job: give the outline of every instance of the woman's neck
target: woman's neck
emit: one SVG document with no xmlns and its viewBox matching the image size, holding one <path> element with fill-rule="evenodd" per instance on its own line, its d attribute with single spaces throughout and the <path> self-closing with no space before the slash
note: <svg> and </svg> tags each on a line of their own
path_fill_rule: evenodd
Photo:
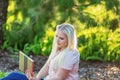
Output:
<svg viewBox="0 0 120 80">
<path fill-rule="evenodd" d="M 60 48 L 56 51 L 58 52 L 61 52 L 67 48 L 68 47 L 64 48 Z"/>
<path fill-rule="evenodd" d="M 64 50 L 66 48 L 58 48 L 59 53 L 60 52 Z"/>
</svg>

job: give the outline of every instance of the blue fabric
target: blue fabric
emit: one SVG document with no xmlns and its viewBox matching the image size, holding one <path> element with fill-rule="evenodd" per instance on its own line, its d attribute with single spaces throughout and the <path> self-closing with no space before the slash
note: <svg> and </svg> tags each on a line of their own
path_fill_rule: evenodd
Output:
<svg viewBox="0 0 120 80">
<path fill-rule="evenodd" d="M 17 72 L 13 72 L 9 74 L 8 75 L 1 79 L 0 80 L 28 80 L 28 79 L 25 74 L 24 74 Z"/>
</svg>

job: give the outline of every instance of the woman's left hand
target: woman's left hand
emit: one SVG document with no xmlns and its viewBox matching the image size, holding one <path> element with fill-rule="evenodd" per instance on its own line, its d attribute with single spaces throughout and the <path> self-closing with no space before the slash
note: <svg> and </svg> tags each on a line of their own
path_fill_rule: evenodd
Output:
<svg viewBox="0 0 120 80">
<path fill-rule="evenodd" d="M 35 80 L 34 73 L 34 72 L 29 71 L 31 70 L 26 70 L 25 75 L 26 73 L 27 78 L 30 80 Z"/>
</svg>

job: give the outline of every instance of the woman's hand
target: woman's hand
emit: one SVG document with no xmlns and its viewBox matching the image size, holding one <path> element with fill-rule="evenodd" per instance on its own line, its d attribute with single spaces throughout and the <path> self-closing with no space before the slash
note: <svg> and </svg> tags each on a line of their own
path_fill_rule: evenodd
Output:
<svg viewBox="0 0 120 80">
<path fill-rule="evenodd" d="M 26 70 L 25 75 L 26 73 L 27 78 L 30 80 L 35 80 L 34 73 L 34 72 L 29 71 L 31 70 Z"/>
</svg>

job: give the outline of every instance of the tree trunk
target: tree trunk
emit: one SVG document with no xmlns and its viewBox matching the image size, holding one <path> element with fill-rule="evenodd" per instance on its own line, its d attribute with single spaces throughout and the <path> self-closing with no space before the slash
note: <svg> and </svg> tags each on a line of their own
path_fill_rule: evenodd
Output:
<svg viewBox="0 0 120 80">
<path fill-rule="evenodd" d="M 2 45 L 3 41 L 3 35 L 2 26 L 6 21 L 7 13 L 8 1 L 9 0 L 0 0 L 0 45 Z"/>
</svg>

